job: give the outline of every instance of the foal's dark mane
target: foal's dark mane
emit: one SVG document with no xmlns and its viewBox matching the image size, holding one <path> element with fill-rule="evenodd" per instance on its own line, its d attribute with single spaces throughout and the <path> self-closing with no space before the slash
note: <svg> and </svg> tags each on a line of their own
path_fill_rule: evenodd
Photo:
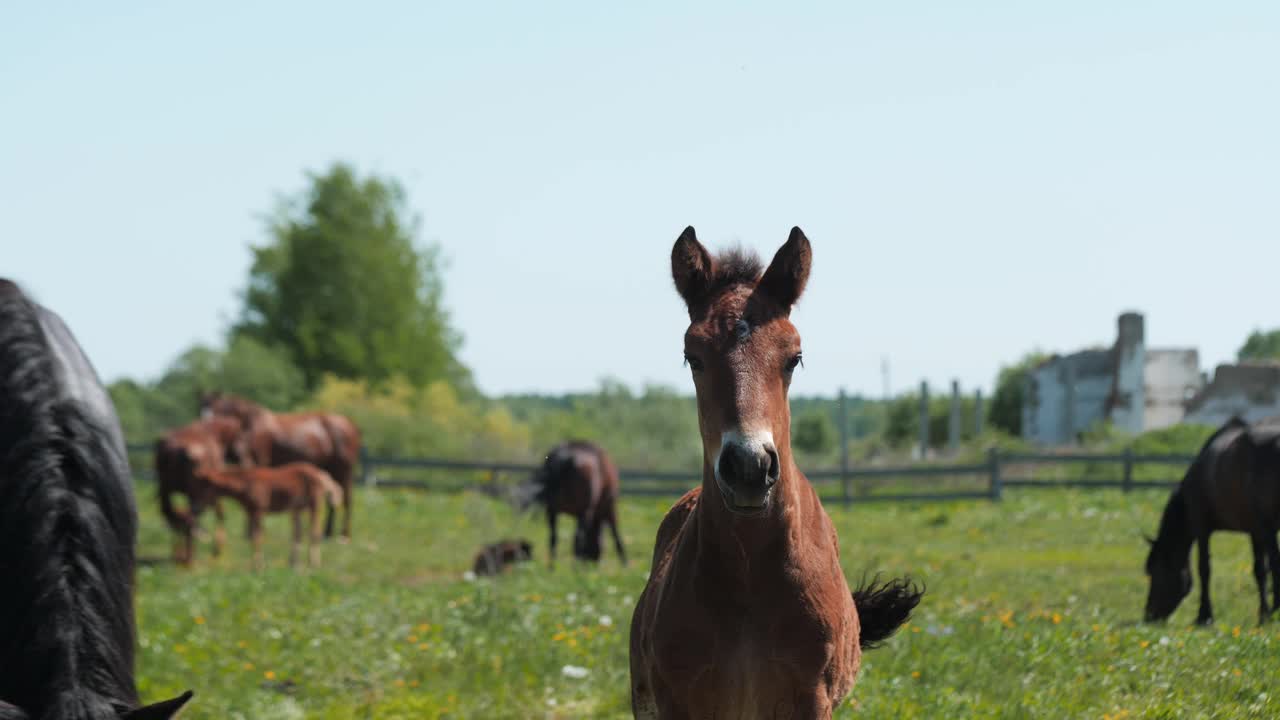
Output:
<svg viewBox="0 0 1280 720">
<path fill-rule="evenodd" d="M 4 703 L 15 705 L 35 719 L 86 720 L 114 717 L 139 705 L 133 675 L 134 636 L 132 601 L 136 519 L 124 477 L 118 477 L 109 434 L 67 390 L 60 378 L 54 351 L 40 324 L 41 310 L 8 281 L 0 280 L 0 574 L 6 586 L 0 594 L 0 716 L 5 715 Z"/>
<path fill-rule="evenodd" d="M 764 270 L 763 262 L 755 252 L 741 247 L 732 247 L 719 252 L 714 261 L 714 269 L 708 294 L 709 297 L 714 297 L 727 288 L 740 284 L 755 285 L 760 279 Z"/>
</svg>

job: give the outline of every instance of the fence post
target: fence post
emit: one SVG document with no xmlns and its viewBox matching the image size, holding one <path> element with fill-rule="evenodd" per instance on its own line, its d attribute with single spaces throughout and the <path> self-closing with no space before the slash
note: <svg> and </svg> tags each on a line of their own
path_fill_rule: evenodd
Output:
<svg viewBox="0 0 1280 720">
<path fill-rule="evenodd" d="M 842 386 L 839 391 L 840 454 L 840 475 L 842 491 L 842 498 L 844 506 L 849 506 L 851 502 L 851 493 L 849 471 L 847 401 L 845 390 Z"/>
<path fill-rule="evenodd" d="M 1123 492 L 1130 492 L 1132 488 L 1133 480 L 1134 454 L 1131 446 L 1127 446 L 1124 450 L 1123 457 L 1123 475 L 1122 488 Z"/>
<path fill-rule="evenodd" d="M 984 400 L 982 391 L 979 387 L 975 392 L 974 421 L 974 433 L 975 437 L 981 437 L 984 430 Z"/>
<path fill-rule="evenodd" d="M 950 452 L 955 453 L 959 448 L 961 436 L 961 402 L 959 381 L 953 379 L 952 383 L 948 429 L 948 445 Z"/>
<path fill-rule="evenodd" d="M 360 449 L 361 479 L 361 483 L 367 487 L 374 487 L 377 483 L 376 476 L 371 456 L 366 447 L 362 445 Z"/>
<path fill-rule="evenodd" d="M 1002 499 L 1003 484 L 1000 469 L 999 449 L 994 447 L 988 449 L 988 458 L 991 501 L 998 501 Z"/>
<path fill-rule="evenodd" d="M 929 389 L 927 381 L 921 381 L 920 390 L 920 411 L 919 426 L 920 458 L 922 461 L 927 459 L 930 439 Z"/>
</svg>

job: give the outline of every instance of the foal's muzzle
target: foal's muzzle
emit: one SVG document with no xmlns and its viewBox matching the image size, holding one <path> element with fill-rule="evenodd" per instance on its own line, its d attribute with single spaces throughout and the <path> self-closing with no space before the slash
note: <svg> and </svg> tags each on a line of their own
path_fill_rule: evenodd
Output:
<svg viewBox="0 0 1280 720">
<path fill-rule="evenodd" d="M 731 511 L 747 514 L 754 514 L 764 511 L 768 506 L 772 491 L 780 476 L 779 458 L 771 437 L 743 436 L 733 433 L 726 433 L 717 461 L 715 474 L 727 505 Z"/>
</svg>

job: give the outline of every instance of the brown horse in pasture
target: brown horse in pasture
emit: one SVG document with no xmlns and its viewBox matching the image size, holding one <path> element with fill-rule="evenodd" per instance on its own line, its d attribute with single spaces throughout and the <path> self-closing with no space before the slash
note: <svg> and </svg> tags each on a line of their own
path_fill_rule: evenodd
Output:
<svg viewBox="0 0 1280 720">
<path fill-rule="evenodd" d="M 827 718 L 854 684 L 863 649 L 875 647 L 907 620 L 923 593 L 907 581 L 875 582 L 851 592 L 840 564 L 837 534 L 813 487 L 792 460 L 788 385 L 801 360 L 800 336 L 788 317 L 806 284 L 811 264 L 810 243 L 797 227 L 765 271 L 757 257 L 735 250 L 712 258 L 689 227 L 676 242 L 672 254 L 672 275 L 692 320 L 684 336 L 684 355 L 693 375 L 704 453 L 703 482 L 677 502 L 658 529 L 651 573 L 632 618 L 630 649 L 633 711 L 636 718 Z"/>
<path fill-rule="evenodd" d="M 214 417 L 207 420 L 200 420 L 170 431 L 155 442 L 154 462 L 161 513 L 170 527 L 176 534 L 174 549 L 175 561 L 188 565 L 194 560 L 195 540 L 199 517 L 206 507 L 196 502 L 190 490 L 193 484 L 199 482 L 194 475 L 198 468 L 207 466 L 213 469 L 222 469 L 232 446 L 239 433 L 239 423 L 232 419 L 223 417 Z M 225 520 L 221 505 L 215 499 L 212 504 L 217 521 L 214 550 L 215 555 L 220 554 L 225 542 Z M 183 511 L 174 505 L 174 494 L 186 496 L 188 509 Z"/>
<path fill-rule="evenodd" d="M 1196 544 L 1201 593 L 1196 623 L 1209 624 L 1214 620 L 1210 593 L 1210 535 L 1217 530 L 1247 533 L 1252 543 L 1253 571 L 1259 594 L 1259 622 L 1265 622 L 1272 611 L 1280 607 L 1280 550 L 1276 534 L 1280 527 L 1280 422 L 1266 419 L 1252 426 L 1233 416 L 1208 439 L 1167 502 L 1146 561 L 1149 589 L 1144 615 L 1147 621 L 1165 620 L 1191 591 L 1190 548 Z M 1268 567 L 1271 575 L 1273 599 L 1270 607 L 1266 596 Z"/>
<path fill-rule="evenodd" d="M 0 592 L 0 720 L 168 720 L 192 697 L 190 691 L 170 700 L 143 706 L 135 678 L 136 621 L 134 603 L 137 527 L 136 499 L 121 426 L 112 401 L 78 342 L 58 315 L 29 299 L 17 285 L 0 277 L 0 573 L 5 587 Z"/>
<path fill-rule="evenodd" d="M 198 469 L 195 474 L 202 483 L 195 493 L 208 503 L 219 497 L 228 497 L 241 504 L 247 516 L 249 536 L 253 545 L 254 567 L 261 569 L 266 566 L 263 556 L 263 521 L 266 513 L 292 513 L 293 539 L 289 562 L 292 567 L 298 564 L 303 532 L 302 513 L 309 513 L 309 563 L 313 568 L 320 565 L 321 515 L 327 501 L 335 507 L 343 505 L 342 489 L 327 472 L 308 463 L 297 462 L 275 467 L 245 468 L 215 470 L 207 466 Z"/>
<path fill-rule="evenodd" d="M 354 494 L 355 467 L 360 454 L 361 436 L 356 426 L 347 417 L 333 413 L 312 412 L 296 413 L 275 413 L 244 398 L 218 392 L 204 394 L 201 399 L 201 413 L 203 417 L 219 416 L 232 418 L 239 422 L 241 431 L 234 445 L 234 450 L 242 465 L 274 467 L 294 462 L 308 462 L 328 472 L 342 489 L 345 506 L 342 536 L 347 541 L 351 536 L 351 517 Z M 325 537 L 333 535 L 335 509 L 331 507 L 326 522 Z"/>
<path fill-rule="evenodd" d="M 604 524 L 609 526 L 620 562 L 624 565 L 628 562 L 618 526 L 616 506 L 620 488 L 617 469 L 604 449 L 593 443 L 582 441 L 569 441 L 552 448 L 542 464 L 522 489 L 520 502 L 521 510 L 536 502 L 545 506 L 549 531 L 549 561 L 554 564 L 557 545 L 557 518 L 561 513 L 573 516 L 577 522 L 574 538 L 573 551 L 575 558 L 598 562 L 602 555 L 601 536 Z"/>
</svg>

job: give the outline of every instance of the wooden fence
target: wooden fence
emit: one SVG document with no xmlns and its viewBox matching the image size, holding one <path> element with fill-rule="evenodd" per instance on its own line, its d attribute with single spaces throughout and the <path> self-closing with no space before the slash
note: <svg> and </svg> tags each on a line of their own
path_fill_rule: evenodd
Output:
<svg viewBox="0 0 1280 720">
<path fill-rule="evenodd" d="M 967 464 L 922 463 L 891 467 L 852 467 L 842 458 L 842 468 L 809 471 L 805 474 L 818 490 L 824 502 L 847 505 L 871 502 L 912 502 L 978 499 L 1000 500 L 1006 489 L 1065 487 L 1119 488 L 1127 492 L 1139 488 L 1167 488 L 1176 484 L 1194 455 L 1138 455 L 1129 450 L 1116 454 L 1080 453 L 1009 453 L 991 449 L 984 462 Z M 361 452 L 361 478 L 364 485 L 442 491 L 457 491 L 469 488 L 497 489 L 525 478 L 537 468 L 536 464 L 493 461 L 478 461 L 382 456 Z M 635 496 L 677 496 L 702 481 L 699 473 L 621 469 L 621 494 Z M 129 444 L 132 464 L 140 478 L 152 478 L 151 444 Z M 1157 478 L 1137 478 L 1143 466 L 1168 467 L 1168 473 Z"/>
</svg>

